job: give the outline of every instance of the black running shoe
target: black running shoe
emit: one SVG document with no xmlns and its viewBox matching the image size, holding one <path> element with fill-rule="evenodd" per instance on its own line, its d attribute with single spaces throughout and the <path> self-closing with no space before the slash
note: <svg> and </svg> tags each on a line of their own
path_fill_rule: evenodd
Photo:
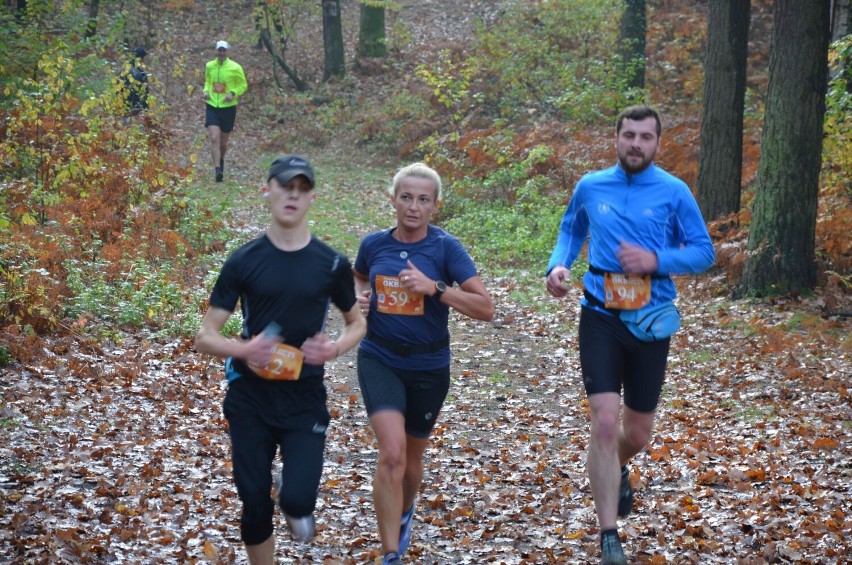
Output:
<svg viewBox="0 0 852 565">
<path fill-rule="evenodd" d="M 622 547 L 620 539 L 617 534 L 615 535 L 604 535 L 601 539 L 601 565 L 626 565 L 626 559 Z"/>
<path fill-rule="evenodd" d="M 623 517 L 629 515 L 633 509 L 634 498 L 632 488 L 630 482 L 629 471 L 626 465 L 621 468 L 621 480 L 619 492 L 618 507 L 618 516 Z"/>
<path fill-rule="evenodd" d="M 218 182 L 223 182 L 223 172 L 221 168 L 217 167 L 215 169 L 215 181 Z"/>
</svg>

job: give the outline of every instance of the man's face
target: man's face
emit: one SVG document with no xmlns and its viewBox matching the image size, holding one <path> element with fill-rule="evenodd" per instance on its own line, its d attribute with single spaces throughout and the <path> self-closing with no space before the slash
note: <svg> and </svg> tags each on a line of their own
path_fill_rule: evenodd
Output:
<svg viewBox="0 0 852 565">
<path fill-rule="evenodd" d="M 624 118 L 621 129 L 617 136 L 616 147 L 619 161 L 623 169 L 630 174 L 634 174 L 644 171 L 653 160 L 661 142 L 656 132 L 656 121 L 653 117 L 649 117 L 638 121 Z"/>
<path fill-rule="evenodd" d="M 299 175 L 288 181 L 285 185 L 281 185 L 275 177 L 271 178 L 263 189 L 263 194 L 268 200 L 273 221 L 283 227 L 288 228 L 295 227 L 301 224 L 304 220 L 309 208 L 316 198 L 313 188 L 305 176 Z"/>
<path fill-rule="evenodd" d="M 217 57 L 220 63 L 224 62 L 224 61 L 227 57 L 227 49 L 223 48 L 219 48 L 218 50 L 217 48 Z"/>
</svg>

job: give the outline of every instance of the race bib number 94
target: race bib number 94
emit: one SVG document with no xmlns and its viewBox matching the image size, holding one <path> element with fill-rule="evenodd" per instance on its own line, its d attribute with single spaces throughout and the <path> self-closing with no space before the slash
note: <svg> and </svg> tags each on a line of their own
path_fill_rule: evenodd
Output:
<svg viewBox="0 0 852 565">
<path fill-rule="evenodd" d="M 276 347 L 272 357 L 264 368 L 250 363 L 248 364 L 252 371 L 261 377 L 270 380 L 298 380 L 300 375 L 304 356 L 302 350 L 286 344 L 280 343 Z"/>
<path fill-rule="evenodd" d="M 605 302 L 605 308 L 628 310 L 637 310 L 650 303 L 651 281 L 650 275 L 631 275 L 607 272 L 604 276 Z"/>
<path fill-rule="evenodd" d="M 380 275 L 376 275 L 375 283 L 376 291 L 377 309 L 380 313 L 403 315 L 424 315 L 424 295 L 417 293 L 412 293 L 402 287 L 398 277 Z"/>
</svg>

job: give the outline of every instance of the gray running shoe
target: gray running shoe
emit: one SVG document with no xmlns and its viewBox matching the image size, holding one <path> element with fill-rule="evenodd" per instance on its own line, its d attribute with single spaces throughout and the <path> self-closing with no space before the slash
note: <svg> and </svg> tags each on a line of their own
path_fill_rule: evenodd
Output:
<svg viewBox="0 0 852 565">
<path fill-rule="evenodd" d="M 285 514 L 286 522 L 294 539 L 304 542 L 308 542 L 313 538 L 315 531 L 315 521 L 313 516 L 311 515 L 299 518 L 295 518 Z"/>
<path fill-rule="evenodd" d="M 601 553 L 602 557 L 601 561 L 601 565 L 626 565 L 626 559 L 622 547 L 620 539 L 617 535 L 607 535 L 602 538 L 601 543 Z"/>
</svg>

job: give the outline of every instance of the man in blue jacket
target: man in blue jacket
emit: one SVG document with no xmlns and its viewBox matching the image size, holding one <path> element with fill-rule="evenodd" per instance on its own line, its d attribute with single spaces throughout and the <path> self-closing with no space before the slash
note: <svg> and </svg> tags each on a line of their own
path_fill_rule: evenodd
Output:
<svg viewBox="0 0 852 565">
<path fill-rule="evenodd" d="M 627 563 L 617 531 L 617 517 L 629 514 L 634 503 L 627 462 L 649 442 L 663 384 L 670 341 L 668 336 L 648 341 L 636 336 L 622 320 L 626 312 L 643 311 L 674 300 L 677 291 L 670 275 L 702 272 L 714 262 L 714 249 L 699 208 L 686 183 L 654 165 L 653 159 L 660 146 L 661 124 L 658 112 L 647 106 L 633 106 L 624 110 L 617 119 L 616 135 L 617 164 L 607 169 L 587 174 L 578 183 L 561 222 L 558 238 L 547 268 L 546 290 L 559 299 L 568 293 L 569 269 L 588 237 L 589 271 L 584 274 L 579 327 L 579 345 L 582 374 L 591 414 L 591 435 L 587 459 L 587 470 L 601 533 L 602 565 Z M 621 408 L 621 390 L 625 401 Z"/>
</svg>

